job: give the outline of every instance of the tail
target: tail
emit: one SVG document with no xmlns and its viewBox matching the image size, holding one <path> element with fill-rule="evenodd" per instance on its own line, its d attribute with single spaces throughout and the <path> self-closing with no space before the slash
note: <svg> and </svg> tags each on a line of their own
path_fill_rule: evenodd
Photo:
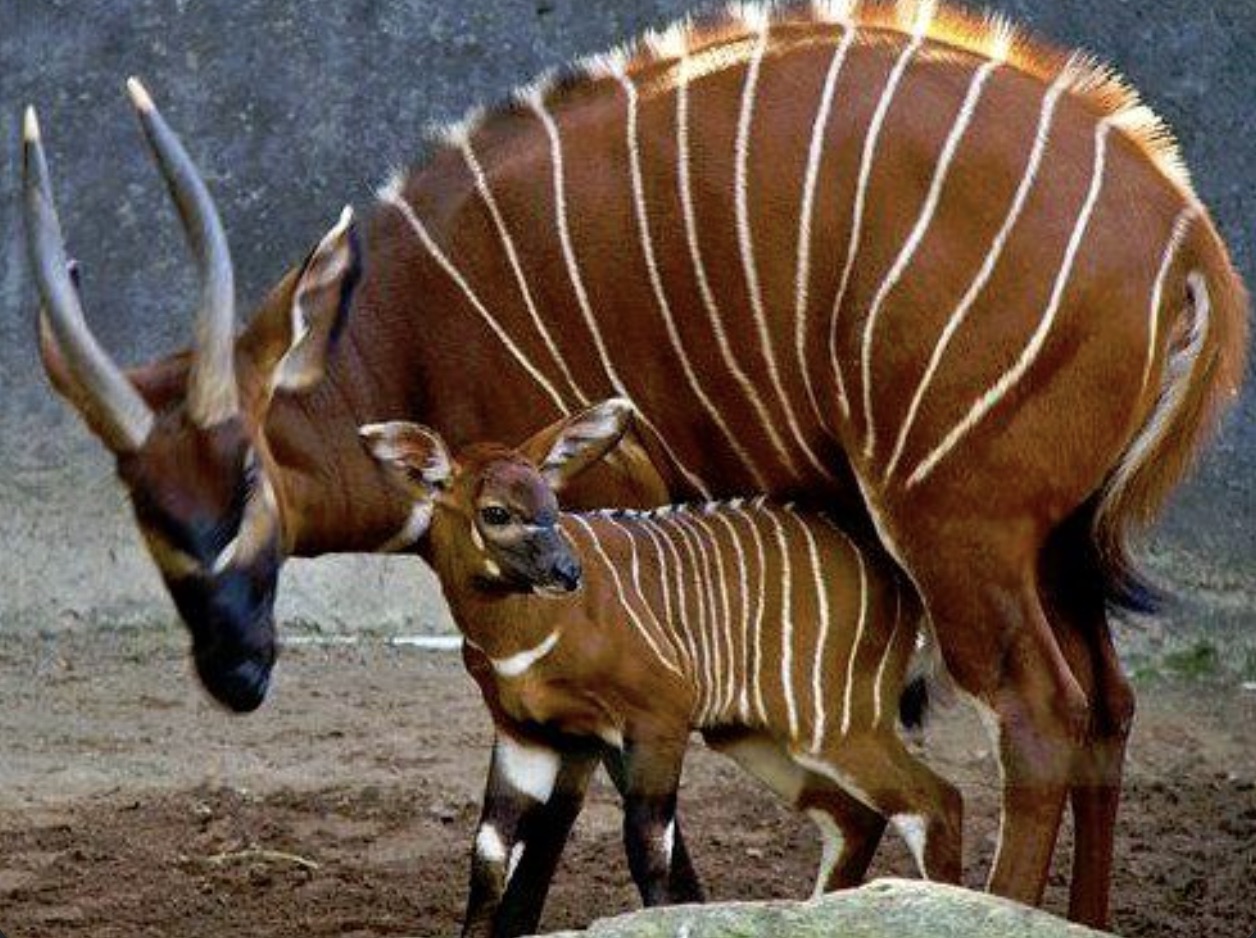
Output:
<svg viewBox="0 0 1256 938">
<path fill-rule="evenodd" d="M 905 731 L 914 732 L 922 730 L 925 724 L 929 709 L 930 699 L 927 676 L 919 674 L 903 686 L 899 701 L 899 722 Z"/>
<path fill-rule="evenodd" d="M 1163 336 L 1159 389 L 1145 418 L 1094 502 L 1092 531 L 1096 565 L 1102 573 L 1110 604 L 1145 611 L 1154 605 L 1154 591 L 1139 573 L 1126 543 L 1131 529 L 1144 527 L 1156 517 L 1170 492 L 1188 472 L 1225 405 L 1235 398 L 1245 370 L 1248 326 L 1248 296 L 1222 242 L 1206 213 L 1201 207 L 1164 282 L 1159 318 Z"/>
</svg>

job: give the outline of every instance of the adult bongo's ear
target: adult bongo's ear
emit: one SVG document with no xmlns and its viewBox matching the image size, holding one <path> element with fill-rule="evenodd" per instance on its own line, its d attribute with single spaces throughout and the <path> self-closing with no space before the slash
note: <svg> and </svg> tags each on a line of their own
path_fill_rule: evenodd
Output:
<svg viewBox="0 0 1256 938">
<path fill-rule="evenodd" d="M 624 398 L 612 398 L 564 419 L 537 433 L 520 447 L 520 451 L 537 465 L 543 476 L 555 491 L 559 491 L 584 471 L 614 449 L 630 425 L 635 410 L 632 402 Z"/>
<path fill-rule="evenodd" d="M 364 425 L 358 429 L 364 445 L 376 460 L 394 472 L 411 487 L 418 487 L 425 495 L 445 486 L 453 473 L 453 461 L 442 438 L 431 429 L 402 420 Z"/>
</svg>

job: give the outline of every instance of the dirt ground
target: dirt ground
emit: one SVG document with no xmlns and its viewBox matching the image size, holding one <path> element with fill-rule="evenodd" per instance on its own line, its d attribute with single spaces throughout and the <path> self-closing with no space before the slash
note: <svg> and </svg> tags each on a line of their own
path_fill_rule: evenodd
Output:
<svg viewBox="0 0 1256 938">
<path fill-rule="evenodd" d="M 42 637 L 0 637 L 0 929 L 10 938 L 57 936 L 291 936 L 446 935 L 456 932 L 465 892 L 466 861 L 487 754 L 488 725 L 456 654 L 390 646 L 382 641 L 289 647 L 271 703 L 250 718 L 233 718 L 214 707 L 195 689 L 178 632 L 83 630 Z M 1249 938 L 1256 929 L 1256 694 L 1231 685 L 1155 682 L 1143 687 L 1118 853 L 1115 925 L 1122 934 L 1184 938 Z M 695 858 L 712 898 L 797 897 L 809 891 L 819 849 L 809 824 L 782 808 L 727 762 L 694 744 L 682 794 L 682 813 Z M 599 778 L 551 894 L 544 927 L 572 927 L 637 905 L 618 840 L 618 810 L 610 784 Z M 967 799 L 967 879 L 978 885 L 994 848 L 996 771 L 976 721 L 960 706 L 937 715 L 929 743 L 930 761 L 963 786 Z M 874 871 L 911 875 L 903 845 L 888 838 Z M 1063 908 L 1065 864 L 1058 862 L 1047 904 Z"/>
</svg>

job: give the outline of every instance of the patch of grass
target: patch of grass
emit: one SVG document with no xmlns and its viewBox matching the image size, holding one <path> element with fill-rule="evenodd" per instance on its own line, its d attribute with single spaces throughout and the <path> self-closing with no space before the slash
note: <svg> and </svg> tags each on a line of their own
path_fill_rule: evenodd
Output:
<svg viewBox="0 0 1256 938">
<path fill-rule="evenodd" d="M 1200 640 L 1189 646 L 1165 654 L 1162 660 L 1162 664 L 1165 670 L 1177 676 L 1191 678 L 1201 678 L 1215 676 L 1220 670 L 1220 657 L 1216 648 L 1210 641 Z"/>
</svg>

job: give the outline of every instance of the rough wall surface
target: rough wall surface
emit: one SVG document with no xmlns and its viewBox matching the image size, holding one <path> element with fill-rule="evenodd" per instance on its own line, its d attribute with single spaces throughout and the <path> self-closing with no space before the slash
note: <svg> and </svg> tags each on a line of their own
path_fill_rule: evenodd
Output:
<svg viewBox="0 0 1256 938">
<path fill-rule="evenodd" d="M 424 125 L 500 95 L 546 67 L 597 50 L 694 7 L 682 0 L 345 0 L 317 4 L 287 0 L 0 0 L 0 525 L 6 550 L 0 561 L 0 628 L 54 627 L 68 616 L 103 622 L 171 620 L 173 614 L 141 549 L 106 456 L 45 382 L 34 349 L 33 290 L 26 271 L 17 196 L 20 106 L 38 104 L 71 249 L 83 265 L 90 320 L 106 346 L 127 363 L 169 352 L 189 341 L 193 281 L 172 210 L 145 155 L 121 85 L 133 73 L 144 77 L 201 166 L 221 207 L 235 253 L 243 310 L 309 248 L 347 200 L 362 205 L 390 167 L 418 154 Z M 1123 0 L 999 0 L 993 6 L 1062 44 L 1083 45 L 1117 64 L 1178 130 L 1200 191 L 1214 211 L 1249 282 L 1256 283 L 1252 221 L 1256 213 L 1256 1 L 1128 3 Z M 1256 498 L 1251 479 L 1256 442 L 1256 411 L 1249 391 L 1191 485 L 1181 492 L 1152 549 L 1157 565 L 1192 602 L 1187 611 L 1239 637 L 1256 579 L 1250 559 L 1256 546 Z M 428 581 L 418 586 L 414 562 L 373 559 L 319 561 L 290 569 L 282 612 L 332 627 L 437 625 L 442 621 Z"/>
</svg>

